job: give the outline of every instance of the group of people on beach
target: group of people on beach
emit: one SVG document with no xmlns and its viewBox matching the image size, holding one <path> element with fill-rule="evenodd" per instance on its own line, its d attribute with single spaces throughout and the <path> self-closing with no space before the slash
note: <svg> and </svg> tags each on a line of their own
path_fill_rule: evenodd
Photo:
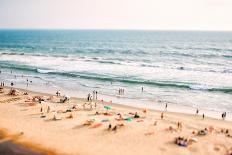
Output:
<svg viewBox="0 0 232 155">
<path fill-rule="evenodd" d="M 118 92 L 119 94 L 120 96 L 120 94 L 124 94 L 124 89 L 123 88 L 119 88 Z"/>
<path fill-rule="evenodd" d="M 93 92 L 93 100 L 97 100 L 97 97 L 98 93 L 95 89 Z"/>
<path fill-rule="evenodd" d="M 61 94 L 59 89 L 56 93 L 57 96 L 60 96 Z"/>
<path fill-rule="evenodd" d="M 5 85 L 5 83 L 3 82 L 1 82 L 1 87 L 4 87 Z"/>
<path fill-rule="evenodd" d="M 97 100 L 98 96 L 98 93 L 95 89 L 92 93 L 92 95 L 89 93 L 87 96 L 87 100 L 88 102 L 93 100 Z"/>
</svg>

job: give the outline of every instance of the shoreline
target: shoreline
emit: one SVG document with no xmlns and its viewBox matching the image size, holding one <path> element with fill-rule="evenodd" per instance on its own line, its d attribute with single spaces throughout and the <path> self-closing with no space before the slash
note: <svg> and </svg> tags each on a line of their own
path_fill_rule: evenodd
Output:
<svg viewBox="0 0 232 155">
<path fill-rule="evenodd" d="M 195 112 L 196 108 L 191 107 L 187 106 L 183 106 L 172 104 L 168 106 L 172 108 L 168 108 L 168 111 L 165 112 L 176 114 L 192 116 L 195 116 L 196 114 Z M 156 102 L 155 108 L 147 106 L 145 104 L 141 106 L 134 106 L 127 104 L 122 104 L 117 102 L 113 102 L 110 104 L 120 107 L 122 107 L 136 109 L 140 110 L 145 108 L 155 112 L 163 112 L 166 110 L 160 110 L 165 108 L 164 107 L 165 106 L 164 103 L 160 103 Z M 197 115 L 199 116 L 203 114 L 204 112 L 205 116 L 205 117 L 218 120 L 222 120 L 221 115 L 221 113 L 214 111 L 204 110 L 200 110 L 200 113 Z M 12 87 L 16 89 L 17 89 L 33 93 L 38 93 L 44 95 L 54 96 L 55 95 L 55 91 L 53 95 L 51 92 L 51 91 L 45 93 L 38 90 L 34 91 L 29 89 L 25 89 L 20 87 Z M 102 99 L 105 98 L 109 101 L 112 101 L 112 99 L 117 99 L 117 97 L 108 98 L 106 98 L 110 96 L 98 94 L 100 95 Z M 232 121 L 232 117 L 231 113 L 228 112 L 225 121 Z M 86 100 L 85 98 L 81 97 L 75 97 L 71 96 L 71 98 L 75 99 Z M 4 86 L 7 88 L 13 88 L 9 86 L 8 86 Z M 105 99 L 104 102 L 106 102 Z M 101 100 L 96 100 L 99 101 Z M 162 107 L 160 106 L 164 106 Z"/>
<path fill-rule="evenodd" d="M 97 94 L 103 99 L 112 100 L 114 103 L 122 105 L 127 105 L 132 107 L 145 108 L 161 111 L 165 108 L 165 104 L 168 103 L 168 110 L 174 112 L 182 113 L 195 114 L 197 109 L 199 110 L 199 114 L 204 114 L 209 117 L 220 119 L 222 113 L 227 112 L 227 120 L 232 121 L 232 113 L 229 106 L 223 106 L 223 100 L 220 99 L 217 103 L 211 104 L 210 98 L 194 103 L 191 102 L 191 98 L 193 99 L 195 94 L 187 100 L 181 101 L 182 100 L 171 101 L 166 97 L 160 98 L 159 95 L 155 96 L 152 99 L 150 98 L 134 96 L 133 97 L 125 95 L 120 95 L 116 92 L 109 94 L 103 91 Z M 17 79 L 14 79 L 13 75 L 9 74 L 8 76 L 12 76 L 10 80 L 6 80 L 8 84 L 13 80 L 16 84 L 18 89 L 25 89 L 37 92 L 45 92 L 49 94 L 54 94 L 57 90 L 61 90 L 62 93 L 72 97 L 85 98 L 88 93 L 92 94 L 92 90 L 95 90 L 95 88 L 90 87 L 89 90 L 77 87 L 68 87 L 64 85 L 60 85 L 59 83 L 54 83 L 48 80 L 49 81 L 43 80 L 42 76 L 37 79 L 39 77 L 30 75 L 20 78 L 22 73 L 17 73 Z M 31 78 L 34 81 L 27 86 L 26 77 Z M 219 106 L 218 102 L 222 102 L 222 107 Z M 6 71 L 6 75 L 8 74 Z M 181 97 L 181 95 L 178 96 Z"/>
</svg>

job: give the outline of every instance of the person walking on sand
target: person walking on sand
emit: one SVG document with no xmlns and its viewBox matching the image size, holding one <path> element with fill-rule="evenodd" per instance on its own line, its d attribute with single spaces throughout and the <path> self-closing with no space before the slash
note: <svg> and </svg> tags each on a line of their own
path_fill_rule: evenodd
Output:
<svg viewBox="0 0 232 155">
<path fill-rule="evenodd" d="M 204 112 L 202 116 L 203 120 L 204 120 L 205 117 Z"/>
<path fill-rule="evenodd" d="M 168 104 L 166 103 L 165 107 L 165 111 L 167 111 Z"/>
<path fill-rule="evenodd" d="M 93 101 L 95 98 L 95 93 L 96 93 L 94 89 L 93 94 Z"/>
<path fill-rule="evenodd" d="M 87 101 L 90 101 L 90 94 L 88 94 L 87 97 Z"/>
<path fill-rule="evenodd" d="M 94 93 L 96 93 L 95 97 L 97 101 L 97 91 Z"/>
</svg>

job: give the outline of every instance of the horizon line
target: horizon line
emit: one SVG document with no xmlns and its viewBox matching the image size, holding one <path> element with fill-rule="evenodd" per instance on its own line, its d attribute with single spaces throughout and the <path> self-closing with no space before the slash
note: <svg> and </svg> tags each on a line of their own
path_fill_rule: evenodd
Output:
<svg viewBox="0 0 232 155">
<path fill-rule="evenodd" d="M 198 29 L 123 29 L 119 28 L 115 29 L 105 28 L 0 28 L 0 30 L 99 30 L 108 31 L 106 30 L 111 31 L 197 31 L 195 32 L 199 31 L 202 32 L 200 31 L 209 32 L 232 32 L 232 30 L 214 30 Z"/>
</svg>

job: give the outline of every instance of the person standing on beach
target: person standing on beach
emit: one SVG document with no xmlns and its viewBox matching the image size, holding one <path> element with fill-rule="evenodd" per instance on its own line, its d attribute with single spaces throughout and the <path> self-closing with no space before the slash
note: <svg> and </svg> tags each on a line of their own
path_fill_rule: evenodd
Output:
<svg viewBox="0 0 232 155">
<path fill-rule="evenodd" d="M 196 115 L 198 115 L 199 111 L 197 107 L 196 111 Z"/>
<path fill-rule="evenodd" d="M 97 91 L 94 93 L 96 93 L 96 97 L 95 95 L 97 101 Z"/>
<path fill-rule="evenodd" d="M 222 113 L 222 119 L 225 119 L 226 117 L 226 112 Z"/>
<path fill-rule="evenodd" d="M 161 115 L 161 119 L 165 118 L 164 117 L 164 113 L 162 111 Z"/>
<path fill-rule="evenodd" d="M 144 90 L 143 85 L 142 87 L 142 93 Z"/>
<path fill-rule="evenodd" d="M 165 107 L 165 111 L 167 111 L 168 104 L 166 103 Z"/>
<path fill-rule="evenodd" d="M 91 99 L 91 94 L 89 93 L 87 97 L 87 98 L 88 103 Z"/>
<path fill-rule="evenodd" d="M 205 117 L 204 112 L 202 116 L 203 120 L 204 120 Z"/>
<path fill-rule="evenodd" d="M 95 99 L 95 95 L 96 91 L 94 89 L 93 94 L 93 101 Z"/>
</svg>

